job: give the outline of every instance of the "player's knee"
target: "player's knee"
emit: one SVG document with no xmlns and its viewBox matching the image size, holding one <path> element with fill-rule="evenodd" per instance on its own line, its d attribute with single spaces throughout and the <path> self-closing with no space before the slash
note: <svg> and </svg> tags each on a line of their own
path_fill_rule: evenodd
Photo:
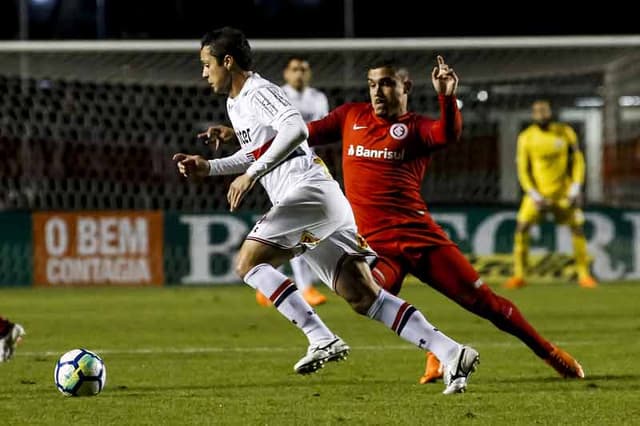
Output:
<svg viewBox="0 0 640 426">
<path fill-rule="evenodd" d="M 235 266 L 234 264 L 234 269 L 236 273 L 240 278 L 244 278 L 246 274 L 250 271 L 253 266 L 251 265 L 247 262 L 242 259 L 236 259 Z"/>
<path fill-rule="evenodd" d="M 257 266 L 255 261 L 254 261 L 253 257 L 246 254 L 241 251 L 236 257 L 234 265 L 234 269 L 236 273 L 239 277 L 243 279 L 251 269 Z"/>
<path fill-rule="evenodd" d="M 357 294 L 357 296 L 347 300 L 350 305 L 354 311 L 361 315 L 367 315 L 368 311 L 375 301 L 377 296 L 372 292 L 364 292 Z"/>
<path fill-rule="evenodd" d="M 361 315 L 366 315 L 371 307 L 375 301 L 376 295 L 372 294 L 368 292 L 355 292 L 348 295 L 345 295 L 344 298 L 349 304 L 354 311 Z"/>
<path fill-rule="evenodd" d="M 379 288 L 374 282 L 370 275 L 361 274 L 353 281 L 358 290 L 356 293 L 357 296 L 351 305 L 353 310 L 362 315 L 366 315 L 370 308 L 377 299 Z"/>
<path fill-rule="evenodd" d="M 492 291 L 489 287 L 485 285 L 479 288 L 474 292 L 473 297 L 468 300 L 469 306 L 469 310 L 484 318 L 491 320 L 498 318 L 508 317 L 512 308 L 511 303 L 503 303 L 503 299 Z"/>
<path fill-rule="evenodd" d="M 357 264 L 354 262 L 347 262 L 344 266 L 342 273 L 336 284 L 336 292 L 347 301 L 354 311 L 362 315 L 366 315 L 370 308 L 376 300 L 379 288 L 373 280 L 366 264 Z"/>
</svg>

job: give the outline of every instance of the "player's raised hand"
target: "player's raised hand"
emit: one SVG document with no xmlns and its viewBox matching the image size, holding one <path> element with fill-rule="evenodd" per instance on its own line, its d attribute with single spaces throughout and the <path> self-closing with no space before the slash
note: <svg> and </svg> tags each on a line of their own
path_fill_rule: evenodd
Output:
<svg viewBox="0 0 640 426">
<path fill-rule="evenodd" d="M 172 159 L 176 162 L 179 173 L 188 178 L 197 177 L 205 177 L 209 175 L 210 167 L 209 162 L 204 158 L 198 155 L 190 155 L 182 153 L 176 153 Z"/>
<path fill-rule="evenodd" d="M 214 143 L 216 152 L 218 149 L 220 144 L 224 143 L 235 142 L 237 138 L 233 128 L 221 125 L 216 125 L 208 128 L 207 131 L 198 134 L 198 139 L 203 140 L 205 144 Z"/>
<path fill-rule="evenodd" d="M 255 183 L 255 179 L 245 173 L 245 174 L 238 176 L 231 184 L 228 191 L 227 198 L 230 205 L 230 211 L 232 212 L 236 211 L 245 196 L 251 189 Z"/>
<path fill-rule="evenodd" d="M 457 89 L 459 78 L 452 68 L 451 68 L 445 63 L 444 59 L 441 55 L 437 55 L 437 66 L 433 69 L 431 77 L 433 85 L 437 93 L 449 96 L 451 95 L 455 95 Z"/>
</svg>

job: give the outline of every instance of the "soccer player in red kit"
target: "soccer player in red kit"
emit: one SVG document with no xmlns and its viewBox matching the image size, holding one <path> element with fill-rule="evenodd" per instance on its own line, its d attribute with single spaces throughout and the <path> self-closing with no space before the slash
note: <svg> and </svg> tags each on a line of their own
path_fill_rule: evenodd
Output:
<svg viewBox="0 0 640 426">
<path fill-rule="evenodd" d="M 405 276 L 410 273 L 470 311 L 492 322 L 496 327 L 517 337 L 564 377 L 584 378 L 583 368 L 571 355 L 546 340 L 530 325 L 512 302 L 494 293 L 481 279 L 472 266 L 446 234 L 433 220 L 421 195 L 421 185 L 433 152 L 459 139 L 462 127 L 462 118 L 456 102 L 457 76 L 439 55 L 438 64 L 433 70 L 432 80 L 440 105 L 440 120 L 434 120 L 407 110 L 408 95 L 411 89 L 411 82 L 406 74 L 391 62 L 378 63 L 368 70 L 367 79 L 370 96 L 369 103 L 348 103 L 333 110 L 325 118 L 309 123 L 309 144 L 313 146 L 341 141 L 345 193 L 353 209 L 359 231 L 380 257 L 372 273 L 382 287 L 395 295 L 399 292 Z M 439 363 L 433 355 L 428 355 L 425 375 L 421 379 L 422 384 L 438 378 Z M 438 78 L 448 74 L 451 78 Z"/>
</svg>

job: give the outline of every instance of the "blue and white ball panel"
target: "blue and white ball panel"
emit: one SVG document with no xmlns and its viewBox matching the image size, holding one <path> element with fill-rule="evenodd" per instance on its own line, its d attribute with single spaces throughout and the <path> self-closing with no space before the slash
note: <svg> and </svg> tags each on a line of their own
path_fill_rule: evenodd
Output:
<svg viewBox="0 0 640 426">
<path fill-rule="evenodd" d="M 83 349 L 76 349 L 66 353 L 60 357 L 55 369 L 54 377 L 57 388 L 64 394 L 68 396 L 85 396 L 98 394 L 103 388 L 106 382 L 106 368 L 101 358 L 94 353 Z"/>
</svg>

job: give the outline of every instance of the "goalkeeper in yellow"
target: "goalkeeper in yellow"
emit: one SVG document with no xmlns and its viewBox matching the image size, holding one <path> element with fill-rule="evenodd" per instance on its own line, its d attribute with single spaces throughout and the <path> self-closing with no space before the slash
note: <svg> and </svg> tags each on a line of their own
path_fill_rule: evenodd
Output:
<svg viewBox="0 0 640 426">
<path fill-rule="evenodd" d="M 587 288 L 597 287 L 597 282 L 590 274 L 589 269 L 586 239 L 583 232 L 584 216 L 580 208 L 582 187 L 585 173 L 585 161 L 578 144 L 576 134 L 572 128 L 565 124 L 552 121 L 552 111 L 548 101 L 538 100 L 532 104 L 532 116 L 533 124 L 520 133 L 517 142 L 517 167 L 519 181 L 525 193 L 518 213 L 514 244 L 514 274 L 504 285 L 508 288 L 519 288 L 525 285 L 525 276 L 528 254 L 530 227 L 537 222 L 548 212 L 553 215 L 557 224 L 568 225 L 571 230 L 576 269 L 580 286 Z"/>
</svg>

